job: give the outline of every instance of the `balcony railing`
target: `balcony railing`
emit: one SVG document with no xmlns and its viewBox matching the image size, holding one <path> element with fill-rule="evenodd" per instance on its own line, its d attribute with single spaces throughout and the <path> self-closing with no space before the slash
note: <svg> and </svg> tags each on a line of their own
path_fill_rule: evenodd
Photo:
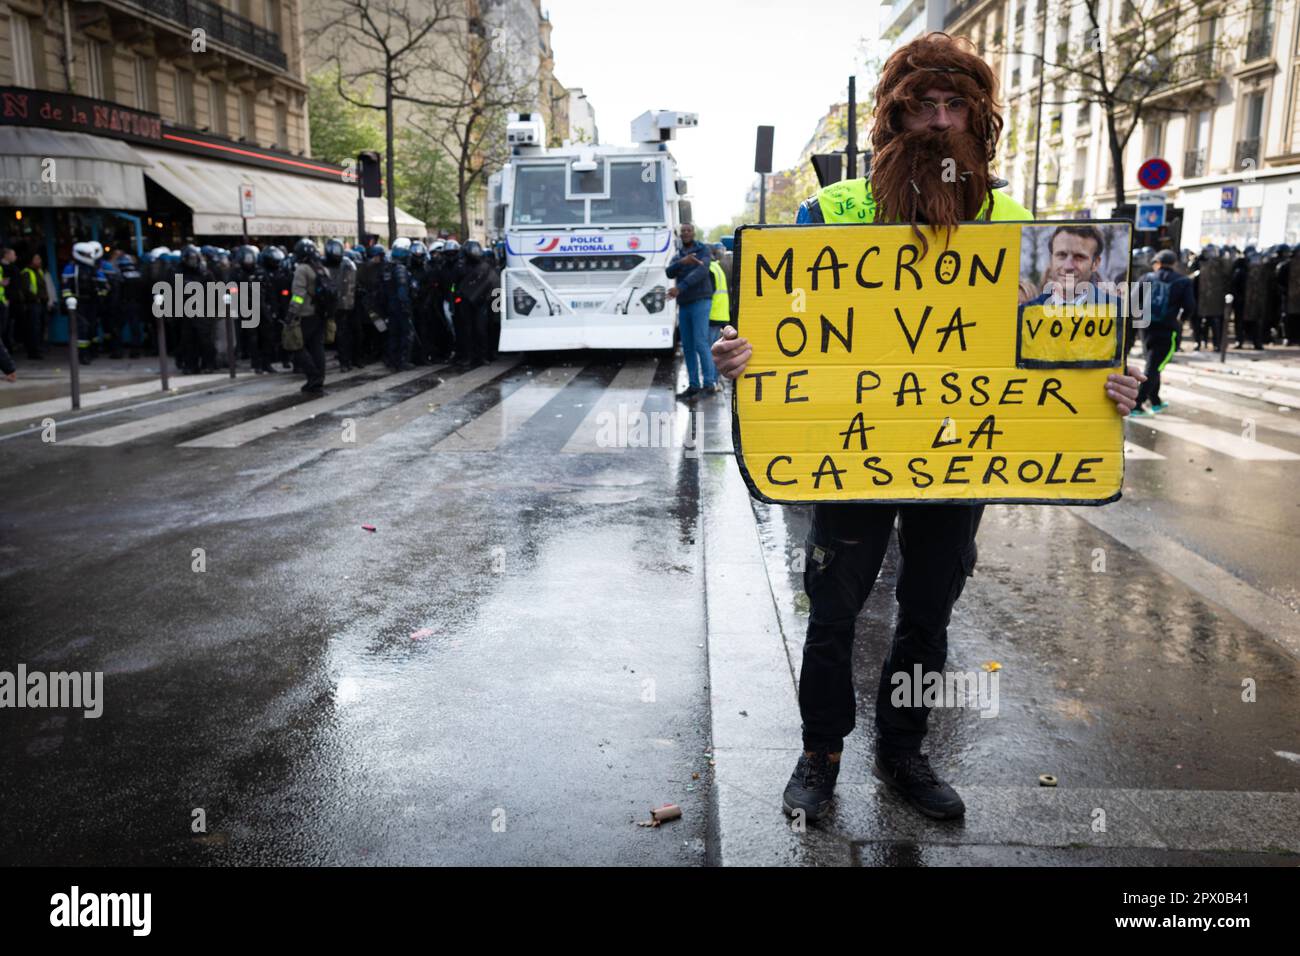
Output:
<svg viewBox="0 0 1300 956">
<path fill-rule="evenodd" d="M 1206 149 L 1204 147 L 1197 149 L 1185 151 L 1183 170 L 1183 178 L 1195 178 L 1205 175 Z"/>
<path fill-rule="evenodd" d="M 1272 53 L 1273 29 L 1271 24 L 1252 29 L 1248 32 L 1246 48 L 1246 63 L 1268 58 Z"/>
<path fill-rule="evenodd" d="M 179 25 L 188 33 L 200 28 L 205 31 L 207 38 L 245 53 L 283 70 L 287 69 L 287 58 L 277 34 L 258 26 L 248 19 L 228 11 L 211 0 L 119 0 L 123 3 Z"/>
<path fill-rule="evenodd" d="M 950 26 L 971 10 L 975 6 L 982 0 L 955 0 L 949 4 L 949 9 L 945 15 L 943 23 L 945 27 Z"/>
<path fill-rule="evenodd" d="M 1260 147 L 1260 137 L 1239 140 L 1236 144 L 1235 155 L 1235 169 L 1242 169 L 1248 161 L 1254 166 L 1258 166 Z"/>
<path fill-rule="evenodd" d="M 1214 80 L 1220 75 L 1216 68 L 1214 47 L 1206 46 L 1176 56 L 1162 62 L 1152 74 L 1152 79 L 1157 81 L 1154 88 L 1158 89 L 1194 80 Z"/>
</svg>

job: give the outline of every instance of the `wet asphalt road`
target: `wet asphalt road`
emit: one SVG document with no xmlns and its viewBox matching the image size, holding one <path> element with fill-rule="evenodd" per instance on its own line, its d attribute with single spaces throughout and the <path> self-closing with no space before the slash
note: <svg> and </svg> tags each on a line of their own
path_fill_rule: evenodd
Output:
<svg viewBox="0 0 1300 956">
<path fill-rule="evenodd" d="M 103 670 L 106 702 L 98 720 L 67 711 L 3 711 L 0 858 L 10 863 L 433 864 L 701 863 L 705 855 L 709 732 L 694 463 L 674 448 L 637 448 L 614 454 L 562 454 L 564 443 L 621 366 L 617 355 L 548 355 L 506 367 L 480 387 L 386 433 L 367 432 L 369 416 L 455 384 L 451 369 L 419 378 L 237 448 L 178 448 L 182 442 L 301 401 L 299 396 L 267 398 L 265 379 L 243 386 L 249 409 L 112 447 L 84 448 L 60 444 L 92 431 L 213 401 L 203 394 L 66 427 L 53 445 L 28 435 L 0 445 L 0 485 L 8 489 L 3 525 L 4 669 Z M 558 368 L 568 387 L 532 387 L 543 407 L 490 451 L 429 451 L 457 428 Z M 671 411 L 674 367 L 658 363 L 644 409 Z M 634 825 L 666 801 L 682 805 L 684 819 L 656 831 Z M 339 447 L 338 432 L 347 418 L 357 422 L 362 448 Z M 191 830 L 195 807 L 206 812 L 206 833 Z M 207 569 L 193 570 L 199 547 Z"/>
<path fill-rule="evenodd" d="M 464 381 L 449 369 L 387 382 L 374 370 L 331 386 L 333 402 L 314 418 L 236 437 L 236 447 L 180 447 L 299 408 L 302 398 L 283 381 L 254 380 L 60 426 L 56 443 L 0 427 L 0 602 L 4 615 L 1 669 L 103 670 L 106 709 L 95 721 L 67 711 L 3 710 L 0 860 L 13 863 L 420 864 L 703 864 L 710 851 L 710 718 L 696 458 L 681 447 L 564 450 L 598 402 L 633 400 L 637 389 L 618 390 L 632 359 L 604 352 L 536 355 Z M 980 530 L 980 562 L 954 614 L 949 670 L 1001 663 L 1001 720 L 958 711 L 936 711 L 928 747 L 956 786 L 1026 785 L 1051 772 L 1067 787 L 1293 792 L 1300 790 L 1300 663 L 1276 639 L 1067 508 L 990 506 Z M 1174 542 L 1279 604 L 1297 609 L 1300 460 L 1239 457 L 1248 449 L 1130 422 L 1128 440 L 1160 458 L 1129 456 L 1124 500 L 1104 510 L 1146 537 Z M 804 545 L 809 509 L 753 506 L 791 664 L 797 669 L 807 611 L 795 554 Z M 868 780 L 874 687 L 893 621 L 893 549 L 859 623 L 854 666 L 860 708 L 841 779 Z M 1231 437 L 1256 413 L 1261 443 L 1300 456 L 1300 435 L 1281 426 L 1280 405 L 1208 387 L 1189 373 L 1176 386 L 1195 398 L 1171 408 L 1185 422 Z M 645 371 L 644 409 L 683 424 L 677 366 L 662 360 Z M 976 862 L 980 859 L 887 842 L 854 845 L 854 859 L 865 863 Z M 701 406 L 706 450 L 727 447 L 727 402 Z M 74 444 L 164 416 L 177 425 L 99 448 Z M 685 817 L 657 831 L 636 827 L 652 805 L 681 803 Z M 1256 703 L 1240 701 L 1244 678 L 1259 687 Z M 204 412 L 233 395 L 233 409 L 208 418 Z M 194 809 L 206 811 L 206 833 L 192 832 Z M 985 862 L 1010 862 L 989 846 Z M 358 442 L 339 440 L 350 421 Z"/>
</svg>

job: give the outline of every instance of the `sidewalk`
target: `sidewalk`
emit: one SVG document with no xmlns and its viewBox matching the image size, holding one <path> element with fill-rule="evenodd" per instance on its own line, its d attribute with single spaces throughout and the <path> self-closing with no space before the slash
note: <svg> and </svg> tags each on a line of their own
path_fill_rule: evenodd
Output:
<svg viewBox="0 0 1300 956">
<path fill-rule="evenodd" d="M 1295 755 L 1294 728 L 1300 724 L 1300 662 L 1282 647 L 1066 508 L 990 506 L 980 530 L 980 562 L 953 614 L 948 671 L 973 672 L 997 661 L 1002 697 L 995 720 L 970 709 L 934 710 L 926 748 L 938 772 L 956 786 L 968 806 L 964 823 L 928 821 L 870 776 L 875 685 L 894 621 L 895 545 L 859 621 L 853 676 L 858 698 L 857 728 L 847 741 L 834 810 L 825 822 L 796 834 L 781 809 L 781 793 L 801 749 L 796 684 L 808 614 L 798 568 L 810 509 L 753 504 L 739 474 L 719 408 L 710 409 L 700 475 L 715 776 L 714 861 L 726 865 L 1300 865 L 1300 755 Z M 1276 692 L 1251 704 L 1240 701 L 1243 675 Z M 1099 549 L 1108 556 L 1109 573 L 1092 574 L 1088 565 Z M 1038 785 L 1041 773 L 1058 777 L 1056 788 Z"/>
<path fill-rule="evenodd" d="M 50 349 L 43 360 L 32 360 L 21 354 L 14 357 L 17 368 L 17 381 L 12 383 L 0 381 L 0 409 L 40 402 L 61 402 L 62 410 L 70 409 L 70 374 L 66 347 L 57 346 Z M 162 393 L 158 357 L 154 355 L 133 359 L 112 359 L 102 356 L 95 358 L 90 365 L 78 366 L 83 408 L 103 403 L 103 399 L 91 401 L 95 393 L 132 386 L 152 386 L 155 392 Z M 170 357 L 169 386 L 181 389 L 229 380 L 229 372 L 224 367 L 213 373 L 197 376 L 184 376 L 176 369 L 174 357 Z M 147 392 L 147 388 L 143 391 L 134 389 L 123 397 L 136 397 Z M 246 368 L 240 371 L 240 378 L 252 375 Z"/>
</svg>

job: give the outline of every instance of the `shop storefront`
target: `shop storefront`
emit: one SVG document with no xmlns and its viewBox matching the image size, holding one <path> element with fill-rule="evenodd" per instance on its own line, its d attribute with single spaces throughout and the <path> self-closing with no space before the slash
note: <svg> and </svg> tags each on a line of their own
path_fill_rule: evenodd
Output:
<svg viewBox="0 0 1300 956">
<path fill-rule="evenodd" d="M 357 186 L 348 182 L 342 167 L 167 124 L 157 115 L 83 97 L 14 87 L 0 87 L 0 244 L 16 247 L 22 258 L 39 251 L 56 269 L 69 260 L 72 242 L 95 238 L 108 249 L 123 247 L 137 253 L 160 244 L 175 248 L 187 241 L 228 247 L 242 242 L 291 244 L 298 237 L 353 239 L 357 233 Z M 383 199 L 367 199 L 364 207 L 365 231 L 387 236 L 387 212 Z M 414 238 L 425 235 L 425 224 L 398 210 L 398 234 Z M 253 186 L 253 217 L 245 218 L 244 187 Z"/>
<path fill-rule="evenodd" d="M 1249 179 L 1245 174 L 1190 182 L 1184 185 L 1179 195 L 1185 209 L 1184 246 L 1199 248 L 1205 244 L 1232 245 L 1242 249 L 1251 244 L 1261 249 L 1280 243 L 1294 244 L 1300 241 L 1300 166 L 1258 169 Z"/>
</svg>

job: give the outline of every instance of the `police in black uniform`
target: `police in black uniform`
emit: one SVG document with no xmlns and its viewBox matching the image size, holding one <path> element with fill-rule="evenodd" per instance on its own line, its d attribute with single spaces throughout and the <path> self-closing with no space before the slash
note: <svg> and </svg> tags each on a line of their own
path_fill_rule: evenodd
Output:
<svg viewBox="0 0 1300 956">
<path fill-rule="evenodd" d="M 319 287 L 319 273 L 324 271 L 314 242 L 307 238 L 300 238 L 295 245 L 292 258 L 294 265 L 286 330 L 300 323 L 302 346 L 292 354 L 295 365 L 307 377 L 302 391 L 312 394 L 324 393 L 325 367 L 324 341 L 327 319 L 334 304 L 322 302 L 317 294 Z"/>
<path fill-rule="evenodd" d="M 405 263 L 409 256 L 409 244 L 400 245 L 396 244 L 383 265 L 379 280 L 377 300 L 380 306 L 379 313 L 387 325 L 385 336 L 385 365 L 394 371 L 403 371 L 411 368 L 410 360 L 412 335 L 411 312 L 411 288 L 410 275 Z"/>
<path fill-rule="evenodd" d="M 183 280 L 185 292 L 181 302 L 175 303 L 176 310 L 181 313 L 181 340 L 178 352 L 178 365 L 184 373 L 192 374 L 216 370 L 216 354 L 214 334 L 214 317 L 206 315 L 207 283 L 213 280 L 197 246 L 190 244 L 182 247 L 179 271 Z M 199 315 L 187 315 L 183 313 L 184 299 L 189 297 L 192 283 L 199 283 L 203 291 L 204 308 L 199 309 Z"/>
<path fill-rule="evenodd" d="M 118 257 L 116 264 L 119 280 L 118 310 L 119 314 L 118 329 L 119 338 L 115 342 L 129 345 L 130 358 L 138 358 L 147 336 L 145 331 L 153 324 L 146 321 L 151 295 L 145 276 L 134 256 L 125 253 Z"/>
<path fill-rule="evenodd" d="M 493 291 L 498 285 L 498 274 L 493 260 L 484 255 L 481 244 L 474 240 L 469 240 L 463 245 L 464 263 L 457 282 L 459 324 L 457 334 L 463 346 L 457 358 L 458 365 L 467 362 L 471 368 L 488 362 L 494 354 L 494 345 L 490 340 L 490 313 L 494 298 Z"/>
</svg>

